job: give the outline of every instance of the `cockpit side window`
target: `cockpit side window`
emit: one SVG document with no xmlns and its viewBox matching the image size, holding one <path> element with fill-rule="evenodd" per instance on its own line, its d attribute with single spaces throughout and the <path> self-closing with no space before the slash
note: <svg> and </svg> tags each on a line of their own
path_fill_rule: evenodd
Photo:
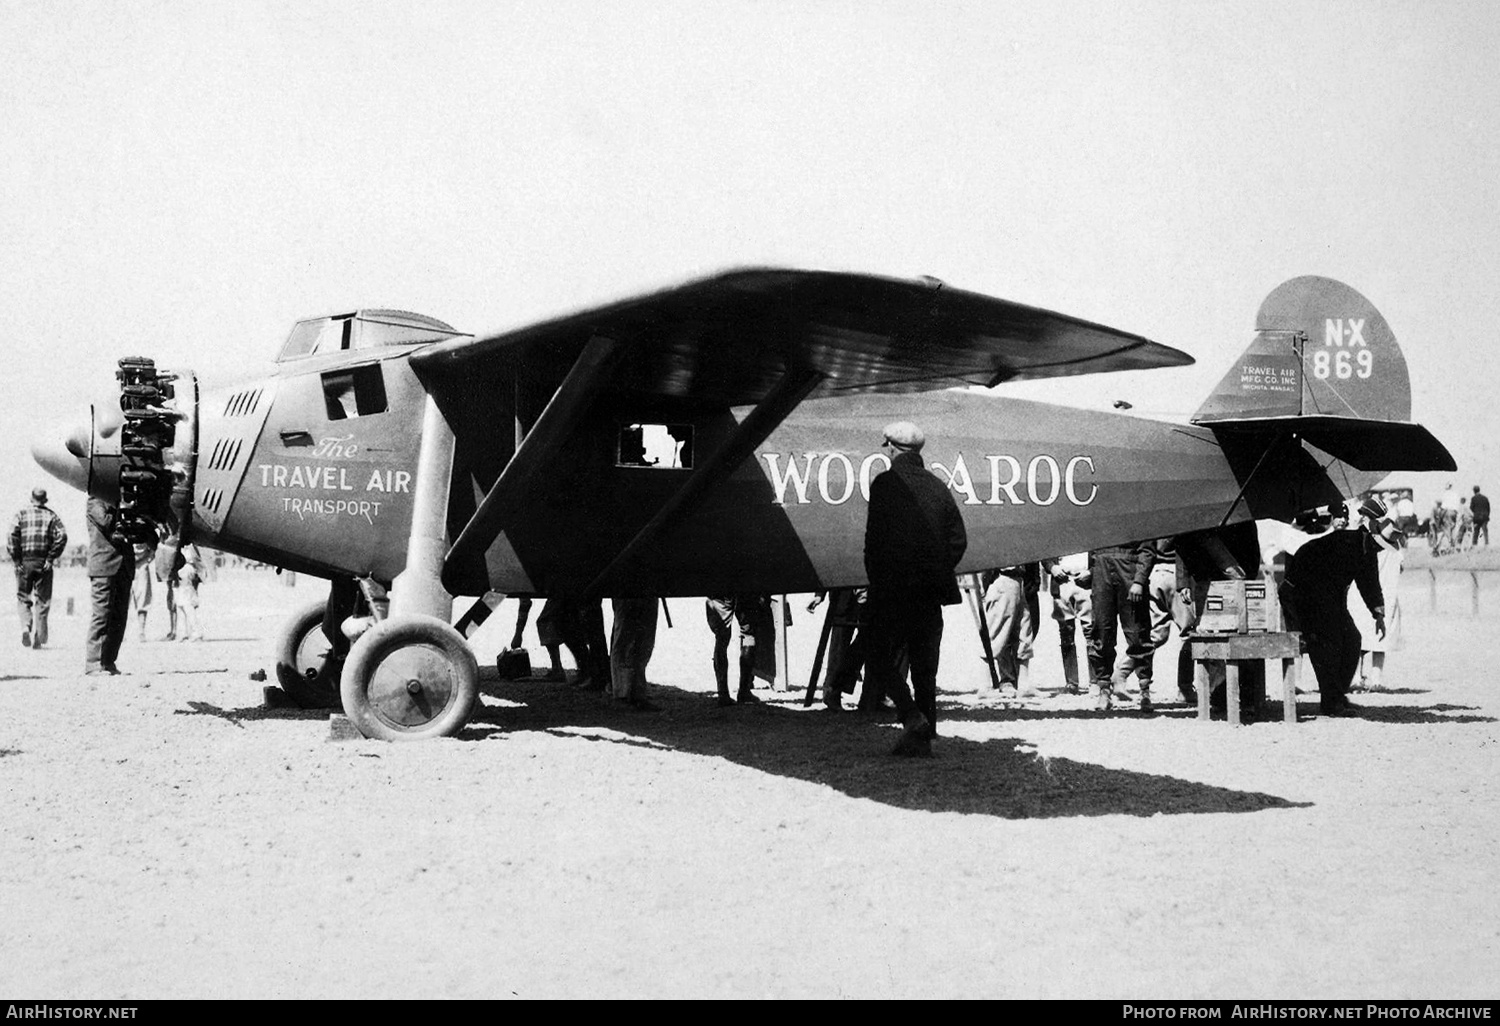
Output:
<svg viewBox="0 0 1500 1026">
<path fill-rule="evenodd" d="M 311 319 L 296 323 L 277 361 L 283 361 L 320 353 L 328 353 L 350 348 L 354 314 L 343 316 Z"/>
<path fill-rule="evenodd" d="M 329 372 L 321 376 L 328 420 L 341 420 L 387 412 L 388 404 L 381 366 L 377 363 L 345 370 Z"/>
</svg>

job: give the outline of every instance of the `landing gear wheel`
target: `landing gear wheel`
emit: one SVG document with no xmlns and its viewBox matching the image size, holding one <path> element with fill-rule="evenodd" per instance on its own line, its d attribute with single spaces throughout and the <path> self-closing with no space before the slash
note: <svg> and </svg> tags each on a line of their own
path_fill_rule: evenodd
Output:
<svg viewBox="0 0 1500 1026">
<path fill-rule="evenodd" d="M 345 662 L 341 682 L 343 709 L 365 737 L 394 741 L 415 740 L 452 735 L 467 723 L 478 699 L 478 666 L 464 638 L 443 620 L 423 615 L 411 615 L 379 621 L 354 643 Z"/>
<path fill-rule="evenodd" d="M 322 628 L 326 605 L 325 600 L 317 600 L 296 611 L 282 629 L 277 639 L 276 674 L 281 687 L 299 707 L 311 709 L 336 708 L 340 706 L 340 677 L 343 662 L 333 655 L 332 647 Z"/>
</svg>

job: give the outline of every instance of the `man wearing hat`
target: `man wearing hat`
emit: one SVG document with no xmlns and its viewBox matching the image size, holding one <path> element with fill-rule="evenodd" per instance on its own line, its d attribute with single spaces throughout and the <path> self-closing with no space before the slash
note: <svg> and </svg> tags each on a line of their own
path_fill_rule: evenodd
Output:
<svg viewBox="0 0 1500 1026">
<path fill-rule="evenodd" d="M 1290 629 L 1302 631 L 1304 644 L 1318 681 L 1322 713 L 1332 716 L 1355 716 L 1357 712 L 1346 695 L 1360 662 L 1361 636 L 1347 608 L 1350 585 L 1354 583 L 1373 617 L 1376 637 L 1385 639 L 1385 609 L 1377 558 L 1379 546 L 1370 532 L 1388 516 L 1384 501 L 1372 496 L 1359 505 L 1352 529 L 1335 529 L 1304 543 L 1289 559 L 1280 595 Z"/>
<path fill-rule="evenodd" d="M 949 489 L 926 468 L 921 452 L 925 438 L 916 425 L 902 421 L 886 425 L 883 444 L 890 453 L 890 468 L 871 480 L 864 550 L 869 589 L 871 646 L 867 673 L 895 703 L 905 731 L 893 754 L 913 756 L 931 755 L 931 739 L 936 736 L 936 683 L 943 626 L 942 607 L 961 601 L 954 571 L 968 544 L 961 514 Z M 903 648 L 909 663 L 914 698 L 896 667 Z"/>
<path fill-rule="evenodd" d="M 67 534 L 61 519 L 47 507 L 47 492 L 40 487 L 32 490 L 30 504 L 19 511 L 15 518 L 8 542 L 8 551 L 16 571 L 18 611 L 22 625 L 22 645 L 41 649 L 48 639 L 48 617 L 52 592 L 54 563 L 63 555 L 67 544 Z"/>
</svg>

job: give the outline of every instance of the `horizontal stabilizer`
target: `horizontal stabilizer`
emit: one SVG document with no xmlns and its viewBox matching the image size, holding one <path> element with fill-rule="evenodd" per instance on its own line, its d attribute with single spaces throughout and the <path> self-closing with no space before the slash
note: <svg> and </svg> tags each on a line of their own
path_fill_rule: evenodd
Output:
<svg viewBox="0 0 1500 1026">
<path fill-rule="evenodd" d="M 1303 416 L 1248 418 L 1215 421 L 1207 425 L 1222 436 L 1269 438 L 1279 435 L 1295 435 L 1340 461 L 1360 471 L 1392 472 L 1399 471 L 1452 471 L 1457 469 L 1455 460 L 1443 444 L 1424 427 L 1415 423 L 1317 415 Z"/>
</svg>

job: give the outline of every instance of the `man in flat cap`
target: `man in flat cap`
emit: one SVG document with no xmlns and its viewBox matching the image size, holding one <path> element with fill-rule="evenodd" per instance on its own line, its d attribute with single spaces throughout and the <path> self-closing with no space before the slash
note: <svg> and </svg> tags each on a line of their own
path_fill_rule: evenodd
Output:
<svg viewBox="0 0 1500 1026">
<path fill-rule="evenodd" d="M 929 757 L 937 718 L 936 683 L 943 626 L 942 607 L 961 601 L 954 571 L 968 544 L 959 508 L 947 486 L 926 469 L 921 452 L 925 439 L 919 427 L 903 420 L 886 425 L 883 444 L 890 453 L 890 469 L 876 476 L 870 484 L 864 555 L 869 587 L 871 648 L 867 675 L 895 702 L 905 730 L 893 754 Z M 896 669 L 901 650 L 906 649 L 915 699 Z"/>
<path fill-rule="evenodd" d="M 8 543 L 8 551 L 16 570 L 18 611 L 22 625 L 22 646 L 42 648 L 48 639 L 48 617 L 52 592 L 54 563 L 63 555 L 67 542 L 66 530 L 60 518 L 47 507 L 48 496 L 43 488 L 32 490 L 30 504 L 19 511 L 14 520 Z"/>
</svg>

